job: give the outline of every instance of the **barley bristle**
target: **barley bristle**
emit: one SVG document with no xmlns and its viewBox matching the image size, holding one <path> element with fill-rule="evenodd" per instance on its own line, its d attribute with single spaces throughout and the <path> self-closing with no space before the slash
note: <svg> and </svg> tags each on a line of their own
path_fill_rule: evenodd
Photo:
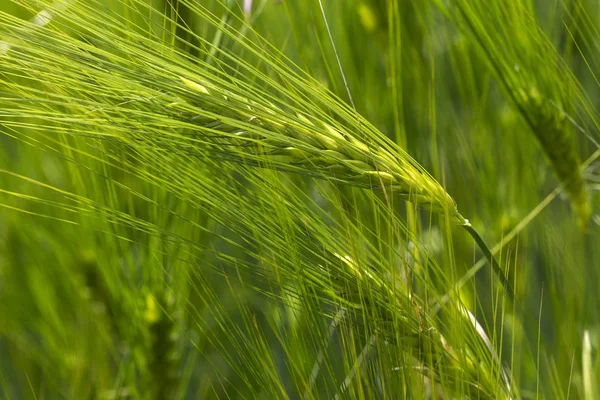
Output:
<svg viewBox="0 0 600 400">
<path fill-rule="evenodd" d="M 324 277 L 328 277 L 335 283 L 336 293 L 330 293 L 339 300 L 346 311 L 345 315 L 354 326 L 361 326 L 366 321 L 378 320 L 377 324 L 372 324 L 380 328 L 375 333 L 386 342 L 401 346 L 411 354 L 417 364 L 421 366 L 423 374 L 436 379 L 443 377 L 447 379 L 467 379 L 478 384 L 469 387 L 469 398 L 496 398 L 494 372 L 486 369 L 487 365 L 469 354 L 460 355 L 470 359 L 466 362 L 459 360 L 459 354 L 427 317 L 428 313 L 422 309 L 422 301 L 413 293 L 404 292 L 394 287 L 394 283 L 385 278 L 380 277 L 377 271 L 369 266 L 362 265 L 347 255 L 332 253 L 328 256 L 330 263 L 336 263 L 340 268 L 328 268 L 328 265 L 319 265 L 320 273 L 312 274 L 306 269 L 306 277 L 319 287 L 323 285 Z M 332 271 L 343 276 L 333 276 Z M 370 288 L 372 289 L 368 295 L 364 293 Z M 364 331 L 369 331 L 369 327 L 364 327 Z M 329 290 L 331 286 L 324 285 Z"/>
</svg>

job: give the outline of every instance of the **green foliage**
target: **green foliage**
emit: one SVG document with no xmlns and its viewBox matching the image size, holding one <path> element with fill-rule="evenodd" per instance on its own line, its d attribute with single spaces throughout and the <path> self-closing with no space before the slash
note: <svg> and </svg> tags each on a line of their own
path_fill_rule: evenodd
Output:
<svg viewBox="0 0 600 400">
<path fill-rule="evenodd" d="M 596 398 L 600 389 L 598 268 L 597 163 L 599 84 L 594 74 L 599 64 L 597 4 L 586 0 L 419 1 L 413 0 L 286 1 L 253 0 L 249 14 L 245 2 L 210 0 L 17 0 L 0 3 L 0 313 L 0 397 L 10 399 L 89 399 L 532 398 Z M 568 197 L 577 218 L 572 215 L 562 193 Z"/>
</svg>

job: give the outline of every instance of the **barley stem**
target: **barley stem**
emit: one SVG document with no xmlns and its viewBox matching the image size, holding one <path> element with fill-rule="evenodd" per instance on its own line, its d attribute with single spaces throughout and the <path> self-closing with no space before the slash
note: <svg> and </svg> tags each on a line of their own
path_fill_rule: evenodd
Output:
<svg viewBox="0 0 600 400">
<path fill-rule="evenodd" d="M 468 220 L 465 220 L 465 223 L 462 225 L 467 232 L 469 233 L 485 256 L 487 260 L 490 264 L 493 270 L 497 277 L 500 281 L 504 289 L 510 300 L 514 303 L 515 299 L 515 295 L 513 287 L 500 266 L 493 255 L 490 249 L 485 242 L 478 233 L 472 226 Z"/>
</svg>

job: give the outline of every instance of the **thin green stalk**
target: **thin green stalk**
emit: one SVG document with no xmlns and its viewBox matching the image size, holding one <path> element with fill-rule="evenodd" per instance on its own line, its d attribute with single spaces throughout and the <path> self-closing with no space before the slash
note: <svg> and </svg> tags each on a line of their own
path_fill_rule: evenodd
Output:
<svg viewBox="0 0 600 400">
<path fill-rule="evenodd" d="M 524 326 L 526 320 L 524 307 L 515 296 L 515 292 L 513 287 L 495 258 L 492 252 L 485 242 L 478 233 L 466 219 L 466 222 L 463 226 L 475 241 L 494 271 L 500 281 L 505 291 L 513 305 L 513 309 L 517 316 L 516 321 Z M 538 391 L 545 386 L 541 386 L 541 378 L 539 357 L 541 353 L 541 344 L 538 331 L 538 337 L 535 343 L 524 328 L 524 336 L 530 351 L 537 348 L 537 359 L 536 366 L 538 378 L 537 381 L 538 387 Z M 541 309 L 540 311 L 540 319 L 541 317 Z M 540 322 L 538 322 L 538 330 L 539 326 Z"/>
<path fill-rule="evenodd" d="M 232 12 L 232 8 L 235 3 L 230 0 L 226 4 L 226 9 L 221 19 L 220 25 L 216 32 L 208 53 L 205 60 L 207 65 L 211 65 L 214 61 L 217 56 L 217 51 L 219 50 L 223 37 L 223 33 L 224 29 L 228 23 Z"/>
<path fill-rule="evenodd" d="M 484 254 L 487 260 L 490 264 L 494 272 L 497 276 L 510 300 L 514 303 L 515 299 L 515 294 L 514 289 L 512 285 L 504 273 L 502 269 L 496 260 L 492 252 L 485 242 L 478 233 L 472 226 L 468 220 L 465 220 L 465 222 L 462 226 L 471 236 L 475 241 L 480 249 Z"/>
<path fill-rule="evenodd" d="M 582 348 L 582 362 L 583 378 L 584 398 L 592 400 L 593 399 L 597 399 L 596 384 L 593 383 L 595 380 L 593 376 L 593 371 L 594 371 L 592 359 L 592 347 L 590 338 L 590 334 L 587 329 L 584 333 Z"/>
<path fill-rule="evenodd" d="M 492 254 L 496 254 L 500 251 L 509 243 L 526 227 L 560 194 L 563 189 L 563 184 L 559 185 L 551 192 L 518 223 L 509 233 L 502 237 L 501 241 L 495 244 L 491 250 Z M 478 260 L 456 284 L 452 291 L 457 291 L 474 277 L 479 270 L 485 265 L 486 260 L 485 257 Z M 581 166 L 583 173 L 589 168 L 592 163 L 600 157 L 600 150 L 596 150 Z M 440 305 L 446 303 L 450 298 L 451 292 L 447 292 L 437 303 L 436 310 L 439 310 Z"/>
</svg>

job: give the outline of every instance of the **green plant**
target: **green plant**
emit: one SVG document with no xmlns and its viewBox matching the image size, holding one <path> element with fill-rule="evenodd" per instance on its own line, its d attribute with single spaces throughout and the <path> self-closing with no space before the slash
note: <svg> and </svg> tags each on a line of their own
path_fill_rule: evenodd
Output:
<svg viewBox="0 0 600 400">
<path fill-rule="evenodd" d="M 582 226 L 589 223 L 598 151 L 580 167 L 575 132 L 584 132 L 593 144 L 597 130 L 593 105 L 599 98 L 592 71 L 597 62 L 593 6 L 584 1 L 553 1 L 555 13 L 544 13 L 544 4 L 521 0 L 497 3 L 394 0 L 361 1 L 254 2 L 251 9 L 236 1 L 93 0 L 76 2 L 24 1 L 0 5 L 0 219 L 0 301 L 7 306 L 0 320 L 0 388 L 6 398 L 479 398 L 558 398 L 593 396 L 595 326 L 600 318 L 595 309 L 595 218 L 584 237 L 557 198 L 563 187 Z M 556 189 L 538 150 L 539 143 L 552 164 L 562 186 Z M 474 276 L 486 260 L 504 286 L 500 290 L 486 272 Z M 474 247 L 465 229 L 485 256 L 472 267 Z M 500 240 L 491 250 L 484 241 Z M 537 196 L 551 192 L 540 204 Z M 562 17 L 565 29 L 554 26 Z"/>
</svg>

